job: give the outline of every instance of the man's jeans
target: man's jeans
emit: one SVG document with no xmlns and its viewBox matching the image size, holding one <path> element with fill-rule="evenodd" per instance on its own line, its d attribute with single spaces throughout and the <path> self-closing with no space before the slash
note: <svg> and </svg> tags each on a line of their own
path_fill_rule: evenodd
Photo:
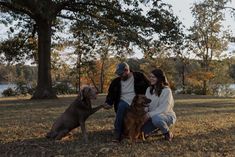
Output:
<svg viewBox="0 0 235 157">
<path fill-rule="evenodd" d="M 158 128 L 159 128 L 164 135 L 166 133 L 169 132 L 169 127 L 175 123 L 176 119 L 176 117 L 174 116 L 166 115 L 160 114 L 162 115 L 156 115 L 154 116 L 146 122 L 142 128 L 142 131 L 146 134 L 148 135 L 149 134 Z"/>
<path fill-rule="evenodd" d="M 115 133 L 118 138 L 121 138 L 121 136 L 123 132 L 123 128 L 124 116 L 126 112 L 126 111 L 129 107 L 129 104 L 122 100 L 121 99 L 118 105 L 117 114 L 116 112 L 116 117 L 114 125 L 115 129 Z"/>
</svg>

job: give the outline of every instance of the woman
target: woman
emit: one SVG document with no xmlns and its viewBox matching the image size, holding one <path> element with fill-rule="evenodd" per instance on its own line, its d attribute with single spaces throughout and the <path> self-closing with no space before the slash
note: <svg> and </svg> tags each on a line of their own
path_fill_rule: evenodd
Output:
<svg viewBox="0 0 235 157">
<path fill-rule="evenodd" d="M 176 116 L 174 110 L 173 112 L 174 101 L 171 90 L 167 81 L 166 77 L 164 73 L 161 69 L 154 69 L 150 74 L 150 78 L 149 78 L 151 85 L 147 88 L 146 93 L 146 97 L 150 99 L 151 99 L 151 103 L 149 104 L 148 111 L 146 115 L 146 122 L 143 127 L 143 129 L 142 129 L 146 136 L 148 136 L 154 131 L 158 129 L 160 129 L 164 136 L 166 140 L 171 141 L 174 135 L 170 132 L 169 127 L 174 124 L 176 120 Z"/>
</svg>

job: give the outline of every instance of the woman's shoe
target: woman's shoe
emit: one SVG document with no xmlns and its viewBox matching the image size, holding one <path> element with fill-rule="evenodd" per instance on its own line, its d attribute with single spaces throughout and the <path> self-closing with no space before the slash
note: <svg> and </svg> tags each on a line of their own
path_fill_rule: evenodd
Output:
<svg viewBox="0 0 235 157">
<path fill-rule="evenodd" d="M 171 142 L 173 138 L 173 135 L 170 131 L 164 134 L 165 140 L 170 141 Z"/>
</svg>

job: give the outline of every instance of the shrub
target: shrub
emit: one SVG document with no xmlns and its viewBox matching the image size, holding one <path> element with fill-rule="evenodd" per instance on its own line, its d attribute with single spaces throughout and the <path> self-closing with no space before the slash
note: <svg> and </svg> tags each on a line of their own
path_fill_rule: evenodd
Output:
<svg viewBox="0 0 235 157">
<path fill-rule="evenodd" d="M 53 89 L 56 93 L 57 94 L 72 94 L 76 93 L 75 89 L 71 88 L 67 83 L 59 83 L 55 85 L 54 84 Z"/>
<path fill-rule="evenodd" d="M 24 82 L 17 82 L 17 85 L 16 89 L 17 95 L 22 95 L 26 96 L 28 94 L 32 95 L 35 89 L 28 85 Z"/>
<path fill-rule="evenodd" d="M 8 88 L 2 92 L 2 94 L 4 97 L 15 96 L 16 96 L 16 91 L 11 88 Z"/>
</svg>

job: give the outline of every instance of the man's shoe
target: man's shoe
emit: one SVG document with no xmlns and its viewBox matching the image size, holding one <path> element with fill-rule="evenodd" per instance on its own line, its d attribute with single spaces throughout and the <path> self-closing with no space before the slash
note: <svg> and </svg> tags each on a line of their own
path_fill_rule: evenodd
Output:
<svg viewBox="0 0 235 157">
<path fill-rule="evenodd" d="M 114 139 L 111 141 L 116 143 L 121 141 L 121 137 L 118 133 L 114 133 Z"/>
<path fill-rule="evenodd" d="M 118 143 L 120 142 L 120 139 L 115 138 L 111 140 L 113 141 L 111 142 Z"/>
<path fill-rule="evenodd" d="M 173 135 L 170 131 L 164 134 L 165 140 L 170 141 L 171 142 L 173 138 Z"/>
</svg>

